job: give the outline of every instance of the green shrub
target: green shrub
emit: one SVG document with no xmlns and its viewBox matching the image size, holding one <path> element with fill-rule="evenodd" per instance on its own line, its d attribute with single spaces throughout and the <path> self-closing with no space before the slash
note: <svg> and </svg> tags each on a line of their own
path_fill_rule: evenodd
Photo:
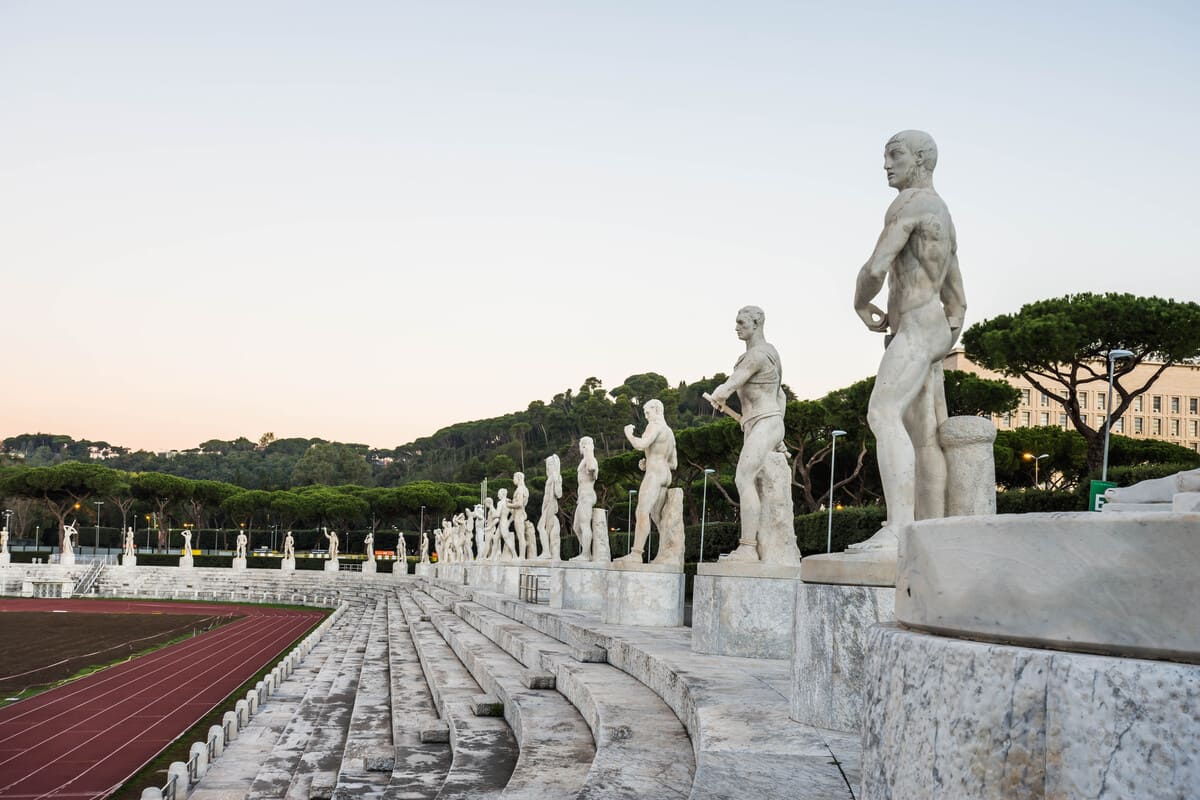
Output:
<svg viewBox="0 0 1200 800">
<path fill-rule="evenodd" d="M 832 552 L 842 552 L 849 545 L 866 540 L 877 532 L 886 518 L 886 512 L 883 506 L 850 506 L 834 510 L 832 521 Z M 827 540 L 829 520 L 828 511 L 805 514 L 796 517 L 795 526 L 799 548 L 804 556 L 827 552 Z"/>
<path fill-rule="evenodd" d="M 1011 490 L 997 493 L 997 513 L 1005 514 L 1048 512 L 1085 511 L 1087 504 L 1086 497 L 1081 497 L 1077 491 L 1057 490 L 1049 491 L 1031 488 L 1027 489 Z"/>
</svg>

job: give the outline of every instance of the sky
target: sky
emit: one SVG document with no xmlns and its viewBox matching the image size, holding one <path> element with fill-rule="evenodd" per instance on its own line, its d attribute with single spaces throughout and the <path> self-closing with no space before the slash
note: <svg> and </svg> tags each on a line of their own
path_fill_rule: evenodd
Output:
<svg viewBox="0 0 1200 800">
<path fill-rule="evenodd" d="M 1017 310 L 1026 302 L 1083 291 L 1118 291 L 1195 301 L 1200 127 L 1200 4 L 1182 2 L 926 3 L 525 1 L 366 2 L 0 0 L 0 437 L 43 431 L 152 450 L 183 449 L 213 439 L 301 436 L 394 447 L 454 423 L 512 413 L 597 376 L 610 389 L 632 374 L 654 370 L 674 383 L 730 371 L 743 346 L 732 331 L 737 308 L 753 303 L 766 309 L 766 336 L 781 352 L 785 382 L 804 399 L 874 374 L 883 345 L 851 308 L 855 275 L 874 247 L 892 191 L 882 170 L 882 146 L 899 129 L 926 129 L 939 143 L 935 186 L 954 215 L 969 324 Z"/>
</svg>

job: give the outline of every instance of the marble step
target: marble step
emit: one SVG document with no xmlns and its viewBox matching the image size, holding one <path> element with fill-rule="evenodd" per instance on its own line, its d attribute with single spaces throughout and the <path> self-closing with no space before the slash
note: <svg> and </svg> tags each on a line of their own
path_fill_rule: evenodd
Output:
<svg viewBox="0 0 1200 800">
<path fill-rule="evenodd" d="M 531 670 L 552 676 L 556 688 L 573 704 L 587 722 L 596 743 L 596 755 L 579 798 L 688 798 L 693 781 L 695 765 L 692 744 L 682 723 L 660 697 L 631 676 L 605 663 L 581 663 L 573 657 L 571 647 L 512 619 L 471 601 L 453 602 L 453 612 Z"/>
<path fill-rule="evenodd" d="M 525 687 L 523 680 L 526 668 L 453 613 L 444 609 L 425 592 L 413 591 L 412 598 L 430 618 L 430 622 L 486 692 L 499 698 L 504 703 L 504 717 L 512 728 L 520 750 L 520 755 L 504 792 L 505 797 L 539 799 L 577 797 L 582 790 L 596 753 L 590 729 L 576 710 L 565 697 L 553 690 L 532 690 Z"/>
<path fill-rule="evenodd" d="M 429 621 L 420 619 L 425 614 L 407 593 L 402 593 L 397 602 L 404 617 L 429 690 L 432 704 L 446 724 L 452 761 L 436 796 L 440 800 L 481 799 L 499 797 L 508 783 L 520 755 L 515 736 L 505 719 L 496 717 L 476 717 L 469 708 L 473 699 L 482 693 L 482 689 Z"/>
<path fill-rule="evenodd" d="M 382 599 L 375 607 L 359 677 L 334 796 L 338 800 L 382 798 L 394 768 L 395 758 L 392 728 L 392 703 L 389 670 L 389 640 L 387 604 Z"/>
</svg>

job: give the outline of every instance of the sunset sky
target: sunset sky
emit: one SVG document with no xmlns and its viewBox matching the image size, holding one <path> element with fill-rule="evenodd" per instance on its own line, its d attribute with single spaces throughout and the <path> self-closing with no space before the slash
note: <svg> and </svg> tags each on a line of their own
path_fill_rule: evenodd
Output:
<svg viewBox="0 0 1200 800">
<path fill-rule="evenodd" d="M 873 373 L 883 346 L 850 307 L 855 274 L 870 253 L 892 196 L 882 169 L 883 143 L 901 128 L 928 129 L 941 149 L 935 184 L 955 217 L 970 323 L 1018 309 L 1024 302 L 1081 291 L 1124 291 L 1197 301 L 1196 221 L 1200 218 L 1200 4 L 1180 2 L 949 3 L 659 2 L 73 2 L 0 0 L 0 387 L 0 438 L 38 430 L 147 449 L 187 448 L 211 438 L 305 436 L 394 447 L 451 423 L 512 412 L 597 376 L 611 389 L 632 373 L 655 371 L 676 382 L 729 371 L 743 347 L 732 330 L 741 305 L 761 304 L 788 383 L 800 397 L 815 397 Z"/>
</svg>

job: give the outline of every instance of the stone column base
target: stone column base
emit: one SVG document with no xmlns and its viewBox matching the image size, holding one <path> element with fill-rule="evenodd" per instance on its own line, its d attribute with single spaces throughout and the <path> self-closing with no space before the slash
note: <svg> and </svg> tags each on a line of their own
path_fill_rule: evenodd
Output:
<svg viewBox="0 0 1200 800">
<path fill-rule="evenodd" d="M 362 567 L 362 574 L 376 574 L 377 570 L 376 562 L 372 559 L 368 559 L 363 562 Z"/>
<path fill-rule="evenodd" d="M 878 622 L 895 620 L 895 587 L 889 587 L 799 583 L 796 587 L 793 636 L 791 718 L 801 723 L 827 729 L 858 733 L 862 725 L 867 639 L 871 626 Z"/>
<path fill-rule="evenodd" d="M 124 568 L 135 567 L 137 566 L 137 559 L 135 555 L 122 555 L 121 557 L 119 566 Z"/>
<path fill-rule="evenodd" d="M 340 571 L 339 559 L 335 558 L 331 559 L 327 559 L 324 565 L 324 571 L 327 572 L 336 573 Z"/>
<path fill-rule="evenodd" d="M 684 597 L 685 585 L 682 567 L 671 565 L 641 564 L 614 562 L 607 565 L 605 576 L 605 602 L 601 611 L 602 621 L 606 624 L 641 626 L 682 626 L 684 621 Z"/>
<path fill-rule="evenodd" d="M 247 570 L 247 561 L 245 557 L 239 558 L 233 558 L 231 566 L 234 571 Z M 181 566 L 184 557 L 191 561 L 190 557 L 186 556 L 181 558 Z"/>
<path fill-rule="evenodd" d="M 608 563 L 591 561 L 565 562 L 557 561 L 550 568 L 550 607 L 598 612 L 603 608 L 606 596 L 606 579 Z"/>
<path fill-rule="evenodd" d="M 419 562 L 415 564 L 415 573 L 417 576 L 430 577 L 436 577 L 436 565 L 428 562 Z"/>
<path fill-rule="evenodd" d="M 7 566 L 11 564 L 11 554 L 7 552 L 3 553 L 0 553 L 0 567 Z"/>
<path fill-rule="evenodd" d="M 1072 653 L 1008 645 L 980 643 L 912 631 L 890 624 L 872 627 L 867 641 L 861 798 L 952 797 L 961 799 L 1191 797 L 1200 785 L 1200 679 L 1195 665 L 1152 660 Z"/>
<path fill-rule="evenodd" d="M 73 566 L 75 565 L 75 554 L 73 553 L 68 553 L 60 554 L 59 565 L 64 567 Z"/>
<path fill-rule="evenodd" d="M 692 651 L 700 653 L 766 659 L 790 659 L 793 648 L 793 619 L 796 613 L 796 586 L 799 582 L 800 566 L 773 566 L 761 563 L 699 563 L 694 585 L 692 617 Z"/>
<path fill-rule="evenodd" d="M 446 563 L 440 562 L 435 565 L 435 570 L 436 576 L 440 579 L 449 581 L 456 584 L 466 584 L 466 569 L 464 564 L 460 562 L 452 563 Z"/>
<path fill-rule="evenodd" d="M 281 571 L 288 572 L 294 572 L 296 569 L 296 563 L 294 559 L 282 559 L 280 565 Z"/>
<path fill-rule="evenodd" d="M 194 568 L 194 558 L 190 554 L 181 556 L 179 563 L 179 569 L 190 570 Z M 243 568 L 244 566 L 244 558 L 243 561 Z"/>
</svg>

